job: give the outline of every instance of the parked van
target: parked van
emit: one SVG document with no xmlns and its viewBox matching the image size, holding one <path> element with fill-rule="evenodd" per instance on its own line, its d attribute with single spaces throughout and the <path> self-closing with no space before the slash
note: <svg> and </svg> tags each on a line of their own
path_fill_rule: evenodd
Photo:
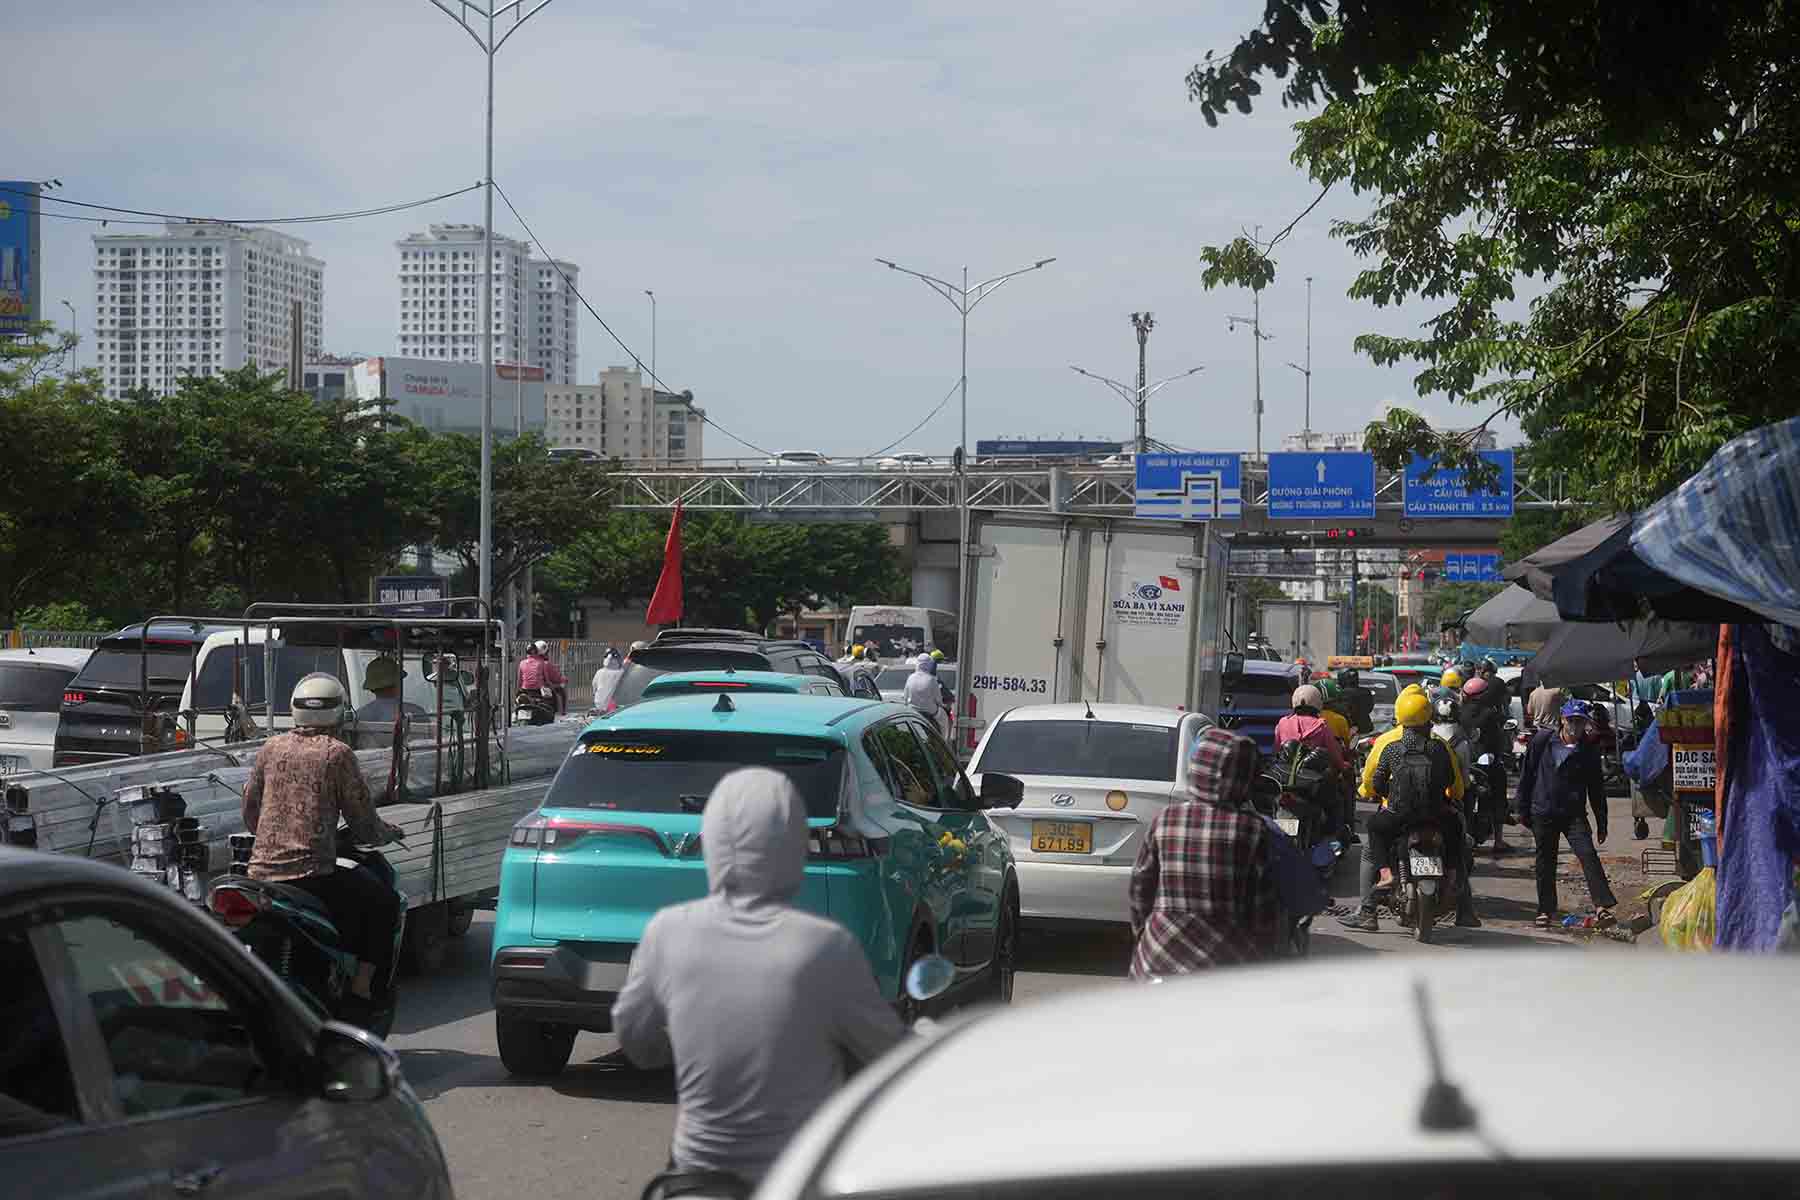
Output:
<svg viewBox="0 0 1800 1200">
<path fill-rule="evenodd" d="M 0 650 L 0 776 L 29 769 L 39 769 L 51 767 L 64 690 L 92 653 L 89 649 L 45 648 Z"/>
<path fill-rule="evenodd" d="M 247 632 L 240 627 L 211 634 L 200 649 L 193 680 L 181 693 L 180 713 L 193 715 L 195 740 L 201 745 L 241 740 L 259 730 L 270 733 L 269 698 L 264 683 L 267 673 L 267 627 L 252 625 Z M 359 709 L 376 698 L 363 684 L 368 667 L 380 655 L 376 650 L 348 648 L 340 652 L 336 647 L 285 644 L 275 628 L 273 732 L 292 728 L 291 697 L 297 681 L 314 672 L 326 672 L 347 681 L 351 706 Z M 429 718 L 437 708 L 437 688 L 420 656 L 412 655 L 403 664 L 402 702 L 414 719 Z M 232 697 L 237 696 L 254 728 L 232 728 Z M 461 690 L 446 686 L 444 707 L 447 717 L 462 710 Z"/>
<path fill-rule="evenodd" d="M 848 622 L 848 644 L 875 643 L 883 661 L 898 660 L 941 649 L 947 661 L 958 661 L 958 630 L 956 614 L 942 610 L 912 606 L 877 605 L 852 607 Z"/>
</svg>

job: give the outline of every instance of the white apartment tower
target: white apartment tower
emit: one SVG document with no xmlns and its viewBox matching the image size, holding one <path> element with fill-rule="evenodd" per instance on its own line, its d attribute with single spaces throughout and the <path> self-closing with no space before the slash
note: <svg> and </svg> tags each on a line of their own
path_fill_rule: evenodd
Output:
<svg viewBox="0 0 1800 1200">
<path fill-rule="evenodd" d="M 275 371 L 287 366 L 292 332 L 291 303 L 301 302 L 300 345 L 306 359 L 318 358 L 322 338 L 323 262 L 311 256 L 306 241 L 270 230 L 212 222 L 169 221 L 162 232 L 95 234 L 95 343 L 106 396 L 117 399 L 138 388 L 169 395 L 184 375 L 212 376 L 249 365 Z"/>
<path fill-rule="evenodd" d="M 472 224 L 432 224 L 426 232 L 412 234 L 399 241 L 399 300 L 397 354 L 404 357 L 473 363 L 482 362 L 483 226 Z M 528 243 L 496 234 L 494 238 L 493 355 L 495 363 L 543 366 L 547 383 L 574 383 L 578 366 L 577 303 L 574 292 L 579 270 L 574 264 L 533 258 Z"/>
</svg>

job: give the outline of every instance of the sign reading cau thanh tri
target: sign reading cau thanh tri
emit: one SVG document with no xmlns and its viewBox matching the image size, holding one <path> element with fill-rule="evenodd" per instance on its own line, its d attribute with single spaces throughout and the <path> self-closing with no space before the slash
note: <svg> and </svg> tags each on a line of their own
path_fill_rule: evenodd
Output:
<svg viewBox="0 0 1800 1200">
<path fill-rule="evenodd" d="M 1376 515 L 1375 498 L 1375 466 L 1372 454 L 1347 452 L 1316 453 L 1287 452 L 1268 454 L 1268 517 L 1286 519 L 1327 519 L 1372 518 Z"/>
<path fill-rule="evenodd" d="M 1241 518 L 1241 456 L 1234 453 L 1189 453 L 1185 454 L 1137 454 L 1135 461 L 1135 515 L 1141 517 L 1198 520 Z"/>
<path fill-rule="evenodd" d="M 1480 458 L 1498 468 L 1498 479 L 1492 490 L 1471 491 L 1466 484 L 1463 471 L 1439 469 L 1432 472 L 1429 479 L 1423 477 L 1435 461 L 1417 456 L 1411 458 L 1405 469 L 1403 511 L 1407 518 L 1506 518 L 1514 515 L 1514 454 L 1509 450 L 1479 452 Z"/>
</svg>

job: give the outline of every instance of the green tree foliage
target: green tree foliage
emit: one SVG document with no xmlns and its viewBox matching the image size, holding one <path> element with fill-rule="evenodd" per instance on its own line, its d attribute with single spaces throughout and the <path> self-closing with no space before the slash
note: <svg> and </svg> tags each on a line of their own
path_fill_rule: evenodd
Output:
<svg viewBox="0 0 1800 1200">
<path fill-rule="evenodd" d="M 72 603 L 98 620 L 119 624 L 160 612 L 235 613 L 251 600 L 351 601 L 366 600 L 369 577 L 389 569 L 409 545 L 427 542 L 453 547 L 473 567 L 478 534 L 479 446 L 469 437 L 432 435 L 403 420 L 350 405 L 320 405 L 253 369 L 186 379 L 168 396 L 137 395 L 116 403 L 103 398 L 92 371 L 70 375 L 63 369 L 74 340 L 45 326 L 23 342 L 0 343 L 0 445 L 6 445 L 11 469 L 0 473 L 0 626 L 24 613 L 78 615 Z M 603 487 L 604 471 L 590 464 L 552 463 L 538 438 L 527 437 L 495 447 L 496 582 L 500 586 L 596 521 L 605 504 L 588 498 Z"/>
<path fill-rule="evenodd" d="M 1617 511 L 1639 506 L 1673 488 L 1730 436 L 1800 411 L 1792 386 L 1800 360 L 1800 8 L 1742 1 L 1615 4 L 1600 0 L 1466 0 L 1430 6 L 1394 6 L 1375 0 L 1269 0 L 1263 24 L 1223 60 L 1197 67 L 1188 84 L 1210 121 L 1227 107 L 1249 108 L 1260 72 L 1292 73 L 1283 99 L 1325 108 L 1298 124 L 1294 160 L 1328 191 L 1341 185 L 1374 201 L 1365 217 L 1334 222 L 1331 231 L 1369 262 L 1348 293 L 1382 306 L 1423 298 L 1441 306 L 1416 337 L 1360 336 L 1355 345 L 1379 364 L 1414 363 L 1416 389 L 1517 419 L 1531 440 L 1536 465 L 1566 472 L 1574 489 Z M 1442 435 L 1403 410 L 1368 429 L 1368 446 L 1391 467 L 1418 451 L 1482 473 L 1468 436 Z M 1277 238 L 1261 245 L 1242 239 L 1204 252 L 1206 285 L 1268 286 Z M 1543 289 L 1527 306 L 1518 301 L 1522 277 Z"/>
<path fill-rule="evenodd" d="M 784 613 L 831 604 L 874 603 L 903 601 L 909 587 L 883 525 L 755 522 L 732 514 L 690 513 L 684 517 L 683 545 L 685 624 L 762 630 Z M 619 607 L 647 602 L 660 574 L 669 518 L 658 513 L 614 513 L 552 558 L 546 572 L 562 589 L 597 596 Z"/>
</svg>

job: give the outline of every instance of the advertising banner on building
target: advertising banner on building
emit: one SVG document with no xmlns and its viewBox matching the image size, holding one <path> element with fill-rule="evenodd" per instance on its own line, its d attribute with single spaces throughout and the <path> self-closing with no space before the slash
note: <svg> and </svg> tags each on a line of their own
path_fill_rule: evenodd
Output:
<svg viewBox="0 0 1800 1200">
<path fill-rule="evenodd" d="M 39 226 L 40 184 L 28 181 L 0 181 L 0 336 L 24 334 L 41 316 L 39 256 Z"/>
<path fill-rule="evenodd" d="M 435 432 L 479 433 L 482 421 L 482 364 L 397 357 L 385 357 L 361 362 L 354 372 L 357 396 L 364 400 L 383 399 L 390 411 Z M 493 388 L 493 427 L 499 437 L 512 433 L 522 407 L 524 430 L 539 433 L 545 428 L 545 374 L 542 367 L 496 364 Z"/>
</svg>

